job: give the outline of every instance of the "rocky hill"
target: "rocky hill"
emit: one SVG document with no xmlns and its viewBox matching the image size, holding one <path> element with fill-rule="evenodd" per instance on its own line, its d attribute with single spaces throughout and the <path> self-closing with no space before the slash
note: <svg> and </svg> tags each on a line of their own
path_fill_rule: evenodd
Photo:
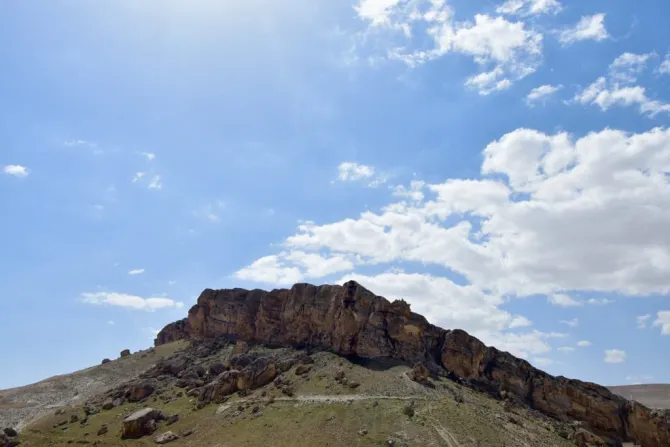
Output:
<svg viewBox="0 0 670 447">
<path fill-rule="evenodd" d="M 89 369 L 22 388 L 0 392 L 0 420 L 22 429 L 20 433 L 0 433 L 0 445 L 49 446 L 84 444 L 103 446 L 146 446 L 165 443 L 199 446 L 311 446 L 318 445 L 490 447 L 579 446 L 626 446 L 661 447 L 670 445 L 670 412 L 650 409 L 598 385 L 549 375 L 510 354 L 485 345 L 462 330 L 443 330 L 412 311 L 404 301 L 389 302 L 351 281 L 343 286 L 297 284 L 289 290 L 205 290 L 184 320 L 167 325 L 157 336 L 154 349 L 128 355 Z"/>
<path fill-rule="evenodd" d="M 389 302 L 352 281 L 341 286 L 298 284 L 291 288 L 270 291 L 237 289 L 204 291 L 189 311 L 188 318 L 168 325 L 157 336 L 156 345 L 183 339 L 204 339 L 222 336 L 230 339 L 261 343 L 267 346 L 287 346 L 329 350 L 340 355 L 377 359 L 393 359 L 409 364 L 420 362 L 434 374 L 446 376 L 500 399 L 512 400 L 561 421 L 579 421 L 592 433 L 613 445 L 623 442 L 636 442 L 646 447 L 670 447 L 670 412 L 650 409 L 639 403 L 624 398 L 599 385 L 550 375 L 509 354 L 488 346 L 461 330 L 445 330 L 429 324 L 425 318 L 412 312 L 405 301 Z"/>
</svg>

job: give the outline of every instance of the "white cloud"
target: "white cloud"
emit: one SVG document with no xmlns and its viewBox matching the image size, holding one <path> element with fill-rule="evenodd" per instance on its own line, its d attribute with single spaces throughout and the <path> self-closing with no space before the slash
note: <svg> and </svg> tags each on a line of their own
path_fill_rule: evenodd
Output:
<svg viewBox="0 0 670 447">
<path fill-rule="evenodd" d="M 391 0 L 361 0 L 356 10 L 360 18 L 368 22 L 373 30 L 377 32 L 384 30 L 390 31 L 393 36 L 383 35 L 389 58 L 402 61 L 413 67 L 442 57 L 450 53 L 470 55 L 479 66 L 479 73 L 466 79 L 466 86 L 475 89 L 482 95 L 508 88 L 512 83 L 534 72 L 542 61 L 542 34 L 527 28 L 523 21 L 510 21 L 502 17 L 494 17 L 484 14 L 476 14 L 473 21 L 454 22 L 452 9 L 442 0 L 395 1 Z M 541 11 L 552 0 L 534 0 L 529 2 L 530 10 Z M 395 45 L 394 34 L 402 36 L 403 45 Z M 423 46 L 413 43 L 428 41 L 428 45 Z"/>
<path fill-rule="evenodd" d="M 26 167 L 19 165 L 7 165 L 3 167 L 3 171 L 5 174 L 20 178 L 25 177 L 29 175 L 29 171 Z"/>
<path fill-rule="evenodd" d="M 343 162 L 338 167 L 338 180 L 344 182 L 352 182 L 365 181 L 369 187 L 373 188 L 383 185 L 388 179 L 388 175 L 383 173 L 377 172 L 374 167 L 356 163 L 354 162 Z"/>
<path fill-rule="evenodd" d="M 670 311 L 658 311 L 657 314 L 657 319 L 653 322 L 653 327 L 660 326 L 661 328 L 661 333 L 664 335 L 670 335 Z"/>
<path fill-rule="evenodd" d="M 559 304 L 606 304 L 606 298 L 577 301 L 574 297 L 592 293 L 613 293 L 638 297 L 670 293 L 670 195 L 670 129 L 658 128 L 635 134 L 607 128 L 578 138 L 564 132 L 548 134 L 529 129 L 516 129 L 483 148 L 482 179 L 446 179 L 441 183 L 420 186 L 422 191 L 431 191 L 430 199 L 419 194 L 406 201 L 408 188 L 379 211 L 365 211 L 358 215 L 326 223 L 304 222 L 281 245 L 281 253 L 261 258 L 235 274 L 240 279 L 275 284 L 287 284 L 330 275 L 340 268 L 352 269 L 342 280 L 355 279 L 376 293 L 409 299 L 414 309 L 448 328 L 459 327 L 470 331 L 488 343 L 529 358 L 551 350 L 550 339 L 540 333 L 526 331 L 527 340 L 508 330 L 531 323 L 502 309 L 505 300 L 538 295 Z M 460 277 L 457 284 L 445 277 L 400 271 L 396 268 L 416 265 L 444 268 Z M 372 274 L 358 270 L 374 268 L 380 273 Z M 524 348 L 524 343 L 531 343 L 534 348 Z M 335 270 L 322 266 L 338 266 Z"/>
<path fill-rule="evenodd" d="M 660 65 L 658 69 L 658 71 L 662 74 L 670 74 L 670 54 L 668 54 Z"/>
<path fill-rule="evenodd" d="M 500 14 L 517 15 L 524 17 L 543 14 L 556 14 L 562 10 L 562 6 L 560 2 L 556 0 L 508 0 L 496 8 L 496 12 Z"/>
<path fill-rule="evenodd" d="M 577 342 L 577 346 L 582 347 L 588 347 L 592 345 L 593 344 L 589 341 L 585 340 L 582 340 Z"/>
<path fill-rule="evenodd" d="M 637 54 L 626 52 L 617 57 L 610 66 L 610 75 L 613 80 L 624 83 L 632 83 L 636 81 L 639 74 L 644 70 L 649 59 L 655 55 L 653 53 Z"/>
<path fill-rule="evenodd" d="M 624 362 L 626 358 L 626 354 L 624 351 L 617 349 L 609 349 L 605 351 L 605 357 L 604 362 L 612 364 L 620 363 Z"/>
<path fill-rule="evenodd" d="M 336 273 L 353 270 L 354 266 L 351 257 L 336 254 L 329 256 L 323 256 L 317 253 L 310 253 L 298 250 L 283 252 L 278 255 L 266 256 L 257 260 L 248 266 L 236 272 L 234 276 L 239 279 L 274 285 L 291 285 L 309 278 L 321 278 Z"/>
<path fill-rule="evenodd" d="M 109 325 L 113 325 L 111 326 L 115 325 L 115 322 L 111 320 L 110 319 L 107 323 Z"/>
<path fill-rule="evenodd" d="M 154 175 L 156 176 L 153 176 L 148 186 L 149 189 L 161 189 L 162 187 L 162 181 L 160 176 L 158 175 Z"/>
<path fill-rule="evenodd" d="M 564 324 L 572 328 L 574 328 L 578 326 L 579 325 L 579 321 L 578 318 L 573 318 L 575 319 L 567 320 L 561 320 L 560 323 Z"/>
<path fill-rule="evenodd" d="M 166 297 L 155 297 L 145 298 L 138 296 L 113 292 L 95 292 L 91 293 L 81 293 L 82 301 L 89 304 L 116 306 L 142 310 L 152 311 L 165 308 L 176 308 L 178 309 L 183 307 L 183 303 Z"/>
<path fill-rule="evenodd" d="M 154 340 L 157 336 L 160 331 L 161 330 L 152 327 L 148 327 L 144 329 L 149 333 L 149 338 L 150 340 Z"/>
<path fill-rule="evenodd" d="M 548 296 L 548 300 L 551 304 L 562 307 L 578 307 L 583 305 L 583 303 L 572 298 L 569 295 L 560 293 L 555 293 Z"/>
<path fill-rule="evenodd" d="M 134 183 L 141 181 L 144 178 L 145 174 L 144 172 L 136 172 L 132 180 L 133 184 Z"/>
<path fill-rule="evenodd" d="M 539 102 L 546 102 L 548 98 L 552 96 L 564 87 L 560 85 L 553 86 L 553 85 L 546 84 L 535 88 L 527 95 L 526 100 L 526 104 L 531 107 L 535 105 Z"/>
<path fill-rule="evenodd" d="M 573 347 L 567 346 L 563 346 L 556 349 L 560 352 L 566 353 L 575 351 L 575 348 Z"/>
<path fill-rule="evenodd" d="M 425 182 L 416 180 L 412 180 L 410 184 L 409 188 L 407 188 L 403 185 L 396 185 L 393 189 L 392 194 L 397 197 L 406 198 L 413 202 L 420 202 L 424 199 L 424 195 L 423 191 L 425 187 Z"/>
<path fill-rule="evenodd" d="M 143 274 L 145 271 L 145 269 L 133 269 L 128 272 L 129 275 L 134 275 L 132 276 Z"/>
<path fill-rule="evenodd" d="M 606 29 L 604 21 L 605 17 L 605 13 L 600 13 L 589 16 L 583 16 L 575 26 L 564 30 L 560 32 L 559 37 L 560 42 L 565 45 L 570 45 L 579 41 L 590 40 L 601 41 L 610 37 Z"/>
<path fill-rule="evenodd" d="M 624 107 L 637 106 L 640 113 L 654 116 L 660 113 L 670 113 L 670 104 L 661 101 L 650 99 L 646 94 L 646 88 L 639 86 L 627 86 L 623 87 L 619 84 L 609 82 L 605 77 L 601 77 L 583 90 L 575 95 L 574 101 L 583 104 L 590 104 L 599 106 L 603 112 L 615 106 Z"/>
<path fill-rule="evenodd" d="M 647 314 L 645 315 L 641 315 L 636 317 L 636 321 L 638 329 L 643 329 L 647 327 L 647 324 L 650 318 L 651 318 L 651 314 Z"/>
<path fill-rule="evenodd" d="M 157 156 L 153 153 L 148 152 L 144 152 L 140 154 L 144 156 L 145 156 L 148 161 L 153 161 L 156 157 Z"/>
</svg>

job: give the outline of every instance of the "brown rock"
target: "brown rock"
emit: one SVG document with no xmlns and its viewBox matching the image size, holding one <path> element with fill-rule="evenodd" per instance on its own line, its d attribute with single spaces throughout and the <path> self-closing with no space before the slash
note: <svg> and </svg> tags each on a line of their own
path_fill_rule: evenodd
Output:
<svg viewBox="0 0 670 447">
<path fill-rule="evenodd" d="M 427 367 L 423 363 L 419 362 L 414 366 L 412 370 L 409 374 L 410 379 L 416 382 L 421 383 L 426 383 L 430 377 L 430 373 Z"/>
<path fill-rule="evenodd" d="M 123 349 L 125 350 L 121 351 L 120 356 L 121 358 L 126 357 L 131 355 L 129 354 L 131 354 L 129 349 Z"/>
<path fill-rule="evenodd" d="M 137 402 L 150 396 L 155 390 L 155 388 L 153 384 L 149 382 L 143 382 L 141 383 L 132 385 L 125 393 L 126 399 L 130 402 Z"/>
<path fill-rule="evenodd" d="M 156 421 L 164 419 L 163 414 L 158 410 L 151 408 L 145 408 L 136 412 L 124 419 L 121 437 L 123 439 L 136 439 L 146 435 L 151 435 L 156 429 Z"/>
<path fill-rule="evenodd" d="M 236 354 L 246 354 L 249 350 L 249 348 L 248 343 L 242 340 L 238 340 L 235 345 L 233 353 Z"/>
<path fill-rule="evenodd" d="M 100 436 L 106 434 L 108 432 L 108 428 L 107 425 L 104 425 L 98 430 L 97 435 Z"/>
<path fill-rule="evenodd" d="M 111 360 L 107 358 L 106 358 L 102 360 L 101 364 L 105 364 L 111 362 Z"/>
<path fill-rule="evenodd" d="M 179 439 L 179 435 L 178 437 L 174 432 L 168 431 L 154 438 L 154 441 L 158 444 L 166 444 L 175 440 Z"/>
<path fill-rule="evenodd" d="M 4 434 L 9 437 L 14 437 L 18 436 L 18 432 L 13 428 L 12 427 L 8 427 L 3 429 Z"/>
<path fill-rule="evenodd" d="M 578 429 L 574 436 L 574 440 L 576 444 L 580 447 L 598 447 L 605 446 L 604 442 L 601 438 L 586 430 L 582 429 Z"/>
<path fill-rule="evenodd" d="M 390 302 L 351 281 L 342 286 L 297 284 L 291 288 L 270 291 L 237 289 L 217 290 L 205 289 L 189 312 L 188 319 L 170 324 L 157 335 L 156 344 L 187 338 L 199 340 L 225 337 L 249 343 L 259 343 L 272 346 L 308 347 L 328 350 L 344 356 L 355 356 L 371 358 L 392 358 L 413 366 L 420 361 L 429 371 L 441 371 L 449 377 L 499 398 L 504 390 L 508 399 L 530 407 L 558 420 L 582 422 L 585 429 L 611 444 L 635 440 L 646 447 L 670 447 L 670 412 L 657 412 L 615 395 L 605 388 L 594 384 L 549 375 L 533 367 L 527 362 L 493 348 L 486 347 L 481 341 L 460 330 L 445 330 L 428 323 L 425 318 L 412 312 L 408 304 L 401 300 Z M 213 388 L 252 387 L 285 370 L 271 361 L 246 371 L 247 365 L 241 368 L 234 386 L 230 380 L 218 383 Z"/>
<path fill-rule="evenodd" d="M 175 414 L 170 416 L 166 419 L 166 425 L 171 425 L 175 423 L 179 420 L 179 414 Z"/>
<path fill-rule="evenodd" d="M 311 367 L 312 366 L 300 364 L 302 365 L 298 365 L 295 371 L 295 374 L 301 376 L 299 375 L 304 375 L 310 372 L 311 371 Z"/>
</svg>

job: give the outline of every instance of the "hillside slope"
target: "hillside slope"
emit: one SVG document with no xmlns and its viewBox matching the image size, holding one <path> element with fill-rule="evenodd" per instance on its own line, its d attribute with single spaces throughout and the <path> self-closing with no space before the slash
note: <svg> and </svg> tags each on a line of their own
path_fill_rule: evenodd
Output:
<svg viewBox="0 0 670 447">
<path fill-rule="evenodd" d="M 182 342 L 138 352 L 132 355 L 69 374 L 52 377 L 34 384 L 0 391 L 0 427 L 13 427 L 19 430 L 29 421 L 49 411 L 70 405 L 76 405 L 84 402 L 88 399 L 136 376 L 162 358 L 171 355 L 177 350 L 187 345 Z"/>
</svg>

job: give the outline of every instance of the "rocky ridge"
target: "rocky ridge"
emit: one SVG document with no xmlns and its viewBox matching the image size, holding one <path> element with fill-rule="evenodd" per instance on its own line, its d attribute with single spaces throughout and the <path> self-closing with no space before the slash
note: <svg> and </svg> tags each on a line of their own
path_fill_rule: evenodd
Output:
<svg viewBox="0 0 670 447">
<path fill-rule="evenodd" d="M 425 318 L 411 311 L 409 305 L 401 300 L 391 302 L 370 292 L 355 282 L 348 282 L 342 286 L 297 284 L 290 289 L 280 289 L 271 291 L 236 289 L 204 291 L 190 310 L 187 318 L 168 325 L 158 334 L 155 343 L 159 345 L 182 339 L 215 339 L 220 337 L 274 347 L 286 346 L 327 350 L 341 355 L 377 359 L 394 359 L 410 365 L 421 363 L 433 374 L 444 375 L 497 398 L 525 405 L 560 421 L 579 421 L 586 430 L 610 445 L 619 445 L 623 442 L 634 442 L 645 447 L 661 447 L 670 445 L 670 411 L 653 410 L 614 394 L 604 387 L 594 384 L 550 375 L 507 353 L 485 345 L 481 341 L 461 330 L 446 330 L 430 324 Z M 216 382 L 219 392 L 200 391 L 201 399 L 226 394 L 231 390 L 252 387 L 276 375 L 272 370 L 277 364 L 260 363 L 255 365 L 239 365 L 238 369 L 222 372 Z"/>
</svg>

